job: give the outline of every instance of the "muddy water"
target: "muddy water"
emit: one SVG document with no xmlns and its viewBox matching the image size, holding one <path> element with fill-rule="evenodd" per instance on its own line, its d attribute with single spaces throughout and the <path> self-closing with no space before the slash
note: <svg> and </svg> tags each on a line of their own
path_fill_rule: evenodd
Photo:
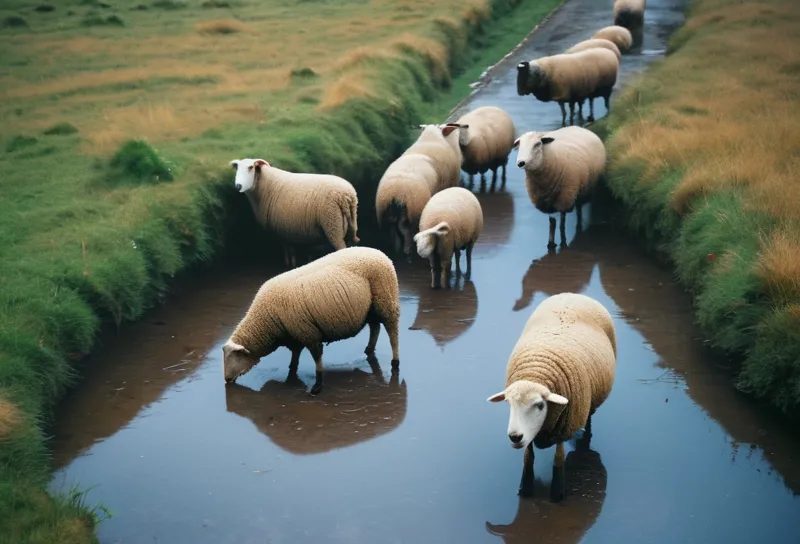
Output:
<svg viewBox="0 0 800 544">
<path fill-rule="evenodd" d="M 574 213 L 567 220 L 567 246 L 547 253 L 547 219 L 527 201 L 521 170 L 510 168 L 506 190 L 479 196 L 485 212 L 485 233 L 475 249 L 472 278 L 449 291 L 431 292 L 426 262 L 397 263 L 402 298 L 400 374 L 391 376 L 389 342 L 382 332 L 377 348 L 378 365 L 370 366 L 363 355 L 368 333 L 325 347 L 327 374 L 324 393 L 313 399 L 304 393 L 314 379 L 314 365 L 306 351 L 298 368 L 302 383 L 285 383 L 290 355 L 282 350 L 265 359 L 235 386 L 223 386 L 220 349 L 261 283 L 278 270 L 262 265 L 233 264 L 180 284 L 165 306 L 128 328 L 95 355 L 82 383 L 61 406 L 53 444 L 57 471 L 52 485 L 92 487 L 87 499 L 108 506 L 116 516 L 99 527 L 102 542 L 116 542 L 579 542 L 704 542 L 800 542 L 800 475 L 797 439 L 730 388 L 728 372 L 711 361 L 695 338 L 689 301 L 668 273 L 654 266 L 603 219 L 614 214 L 602 200 L 584 209 L 585 228 L 577 235 Z M 615 316 L 618 336 L 618 371 L 613 393 L 594 417 L 590 449 L 568 448 L 566 501 L 554 505 L 547 497 L 553 449 L 536 452 L 536 498 L 522 500 L 517 495 L 522 459 L 506 438 L 507 406 L 486 403 L 486 397 L 503 387 L 506 360 L 529 314 L 546 296 L 563 291 L 585 292 L 603 302 Z M 572 0 L 525 46 L 496 69 L 488 86 L 473 97 L 469 107 L 496 103 L 511 112 L 520 130 L 553 128 L 561 121 L 559 107 L 514 95 L 514 65 L 521 59 L 557 52 L 586 37 L 610 18 L 611 1 Z M 623 80 L 663 48 L 671 27 L 681 21 L 678 3 L 650 0 L 643 54 L 624 57 Z"/>
</svg>

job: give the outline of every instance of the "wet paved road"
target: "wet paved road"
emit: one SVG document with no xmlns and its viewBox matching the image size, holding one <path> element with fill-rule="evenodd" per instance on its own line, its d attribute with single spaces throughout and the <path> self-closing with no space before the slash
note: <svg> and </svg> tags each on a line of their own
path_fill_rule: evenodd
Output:
<svg viewBox="0 0 800 544">
<path fill-rule="evenodd" d="M 75 483 L 92 488 L 89 501 L 101 501 L 116 514 L 98 530 L 103 542 L 291 543 L 318 542 L 656 542 L 800 542 L 800 476 L 798 439 L 731 389 L 727 372 L 714 364 L 694 338 L 689 301 L 667 273 L 650 262 L 600 216 L 611 212 L 600 201 L 583 211 L 588 226 L 577 237 L 574 213 L 566 221 L 569 247 L 547 254 L 547 217 L 535 211 L 526 194 L 521 170 L 511 167 L 506 192 L 480 195 L 487 227 L 473 254 L 473 278 L 450 291 L 431 292 L 426 262 L 398 265 L 402 299 L 400 376 L 391 378 L 389 341 L 382 332 L 376 352 L 381 366 L 372 370 L 363 355 L 368 333 L 326 347 L 327 382 L 323 394 L 312 399 L 303 392 L 313 381 L 314 365 L 306 351 L 298 368 L 304 384 L 284 384 L 290 356 L 284 349 L 265 359 L 236 386 L 225 388 L 221 376 L 221 347 L 262 282 L 274 272 L 255 265 L 236 266 L 186 281 L 165 306 L 127 329 L 96 355 L 83 383 L 61 404 L 54 438 L 55 488 Z M 537 498 L 520 500 L 516 495 L 522 460 L 506 439 L 507 407 L 484 400 L 503 386 L 505 363 L 529 313 L 547 296 L 563 291 L 585 292 L 603 302 L 615 316 L 618 338 L 618 372 L 612 395 L 594 417 L 591 452 L 570 451 L 567 461 L 568 498 L 556 506 L 546 497 L 554 448 L 536 454 Z M 562 51 L 610 20 L 611 1 L 572 0 L 526 45 L 498 67 L 489 86 L 474 96 L 468 107 L 495 103 L 512 113 L 519 130 L 555 128 L 560 121 L 559 107 L 514 94 L 517 61 Z M 680 23 L 679 2 L 650 0 L 643 54 L 623 57 L 623 80 L 662 50 L 671 26 Z"/>
</svg>

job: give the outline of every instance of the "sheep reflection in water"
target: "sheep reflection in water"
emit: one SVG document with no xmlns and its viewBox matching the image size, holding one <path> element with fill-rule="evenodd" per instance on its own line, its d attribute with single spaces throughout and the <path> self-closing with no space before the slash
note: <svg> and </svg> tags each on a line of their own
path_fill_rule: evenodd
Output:
<svg viewBox="0 0 800 544">
<path fill-rule="evenodd" d="M 250 420 L 260 432 L 285 451 L 298 455 L 317 454 L 354 445 L 391 432 L 403 422 L 407 409 L 407 389 L 405 380 L 400 381 L 398 372 L 393 372 L 387 384 L 377 360 L 370 358 L 371 373 L 358 369 L 332 369 L 326 372 L 326 396 L 311 399 L 306 393 L 306 385 L 295 375 L 290 374 L 286 381 L 270 380 L 258 392 L 236 383 L 226 386 L 226 406 L 228 411 Z"/>
<path fill-rule="evenodd" d="M 486 521 L 486 528 L 489 533 L 501 537 L 506 544 L 518 543 L 543 542 L 576 543 L 580 541 L 598 518 L 605 500 L 607 483 L 607 473 L 599 453 L 590 449 L 591 431 L 590 425 L 583 436 L 576 441 L 576 449 L 567 454 L 564 466 L 567 498 L 564 502 L 556 503 L 546 499 L 519 498 L 517 513 L 512 523 L 505 525 L 496 525 Z M 535 497 L 546 496 L 547 485 L 538 478 L 535 482 Z"/>
<path fill-rule="evenodd" d="M 433 290 L 426 284 L 420 286 L 417 312 L 414 323 L 410 326 L 408 330 L 425 330 L 434 340 L 440 349 L 466 332 L 473 324 L 478 311 L 478 300 L 475 285 L 472 281 L 457 278 L 450 290 Z"/>
</svg>

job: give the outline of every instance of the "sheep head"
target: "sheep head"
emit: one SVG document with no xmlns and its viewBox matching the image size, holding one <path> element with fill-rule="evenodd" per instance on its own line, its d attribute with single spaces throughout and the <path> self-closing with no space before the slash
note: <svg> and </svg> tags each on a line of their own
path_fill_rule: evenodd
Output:
<svg viewBox="0 0 800 544">
<path fill-rule="evenodd" d="M 413 239 L 416 244 L 419 256 L 423 258 L 429 258 L 432 254 L 440 240 L 444 241 L 451 233 L 451 229 L 448 223 L 443 221 L 433 227 L 420 232 L 415 235 Z"/>
<path fill-rule="evenodd" d="M 258 362 L 258 358 L 243 346 L 229 340 L 223 346 L 223 370 L 225 382 L 228 383 L 234 382 L 238 377 L 246 373 L 254 367 Z"/>
<path fill-rule="evenodd" d="M 517 91 L 519 96 L 524 96 L 531 93 L 537 88 L 543 84 L 545 77 L 544 71 L 536 62 L 522 61 L 517 66 L 518 73 L 517 76 Z"/>
<path fill-rule="evenodd" d="M 469 143 L 469 139 L 470 135 L 469 130 L 469 124 L 452 123 L 448 123 L 447 126 L 451 126 L 455 127 L 459 129 L 459 145 L 462 151 L 466 149 Z"/>
<path fill-rule="evenodd" d="M 266 160 L 246 158 L 232 160 L 230 164 L 236 172 L 235 181 L 234 181 L 236 190 L 241 193 L 246 192 L 254 188 L 263 167 L 269 167 L 270 165 Z"/>
<path fill-rule="evenodd" d="M 513 144 L 513 148 L 518 150 L 516 163 L 519 168 L 523 168 L 530 171 L 535 171 L 541 167 L 544 161 L 544 146 L 548 145 L 554 141 L 553 137 L 545 136 L 540 132 L 526 132 L 517 139 Z"/>
<path fill-rule="evenodd" d="M 519 380 L 509 385 L 505 390 L 487 398 L 489 402 L 495 402 L 507 401 L 510 407 L 509 423 L 507 432 L 513 448 L 518 449 L 527 447 L 534 439 L 541 429 L 546 419 L 548 411 L 548 403 L 563 405 L 568 404 L 568 399 L 552 392 L 545 385 L 526 380 Z"/>
</svg>

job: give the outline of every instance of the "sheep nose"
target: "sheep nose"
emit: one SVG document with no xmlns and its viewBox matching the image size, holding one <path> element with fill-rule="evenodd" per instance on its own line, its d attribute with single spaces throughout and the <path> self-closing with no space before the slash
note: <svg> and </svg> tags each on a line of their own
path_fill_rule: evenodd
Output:
<svg viewBox="0 0 800 544">
<path fill-rule="evenodd" d="M 525 166 L 525 161 L 523 160 L 521 160 L 517 162 L 517 166 L 521 168 Z"/>
<path fill-rule="evenodd" d="M 236 185 L 235 183 L 235 187 L 237 191 L 241 191 L 242 185 L 237 183 Z"/>
<path fill-rule="evenodd" d="M 512 442 L 512 443 L 516 444 L 520 442 L 523 438 L 523 434 L 509 434 L 509 437 Z"/>
</svg>

